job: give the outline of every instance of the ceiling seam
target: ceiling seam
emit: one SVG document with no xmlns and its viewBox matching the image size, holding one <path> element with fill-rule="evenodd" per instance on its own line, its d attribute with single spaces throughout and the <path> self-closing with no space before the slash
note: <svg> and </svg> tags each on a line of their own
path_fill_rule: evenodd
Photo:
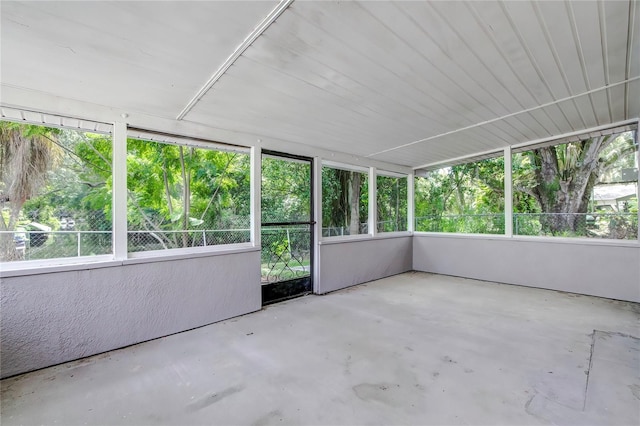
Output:
<svg viewBox="0 0 640 426">
<path fill-rule="evenodd" d="M 481 101 L 473 94 L 466 89 L 448 74 L 443 71 L 440 67 L 424 54 L 413 47 L 411 43 L 407 42 L 404 38 L 399 35 L 384 22 L 374 15 L 368 10 L 361 6 L 363 10 L 384 27 L 400 41 L 415 52 L 419 56 L 429 64 L 446 79 L 449 81 L 463 93 L 478 104 L 484 106 L 484 108 L 492 114 L 496 114 L 496 111 Z M 452 59 L 437 41 L 419 25 L 414 17 L 409 15 L 403 10 L 393 3 L 392 4 L 398 9 L 400 13 L 406 16 L 426 37 L 430 39 L 433 44 L 443 55 L 449 59 L 449 61 L 478 86 L 482 87 L 471 75 Z M 485 90 L 485 92 L 495 99 L 505 111 L 510 110 L 502 102 L 493 95 Z M 510 123 L 506 123 L 516 131 L 524 136 L 524 133 Z M 424 3 L 430 6 L 437 13 L 429 3 Z M 523 123 L 523 127 L 528 127 Z"/>
<path fill-rule="evenodd" d="M 249 61 L 269 69 L 273 72 L 277 73 L 286 78 L 291 79 L 312 87 L 330 97 L 346 101 L 348 98 L 304 79 L 296 75 L 257 59 L 248 56 L 244 58 Z M 319 102 L 338 109 L 361 116 L 365 120 L 370 121 L 372 120 L 377 123 L 383 122 L 385 120 L 390 120 L 382 111 L 378 111 L 365 103 L 361 103 L 362 107 L 368 111 L 368 114 L 361 112 L 338 103 L 332 103 L 327 99 L 320 99 Z M 342 87 L 339 83 L 334 83 L 342 90 L 355 96 L 360 96 L 347 88 Z M 296 101 L 296 98 L 286 93 L 276 89 L 271 89 L 284 96 L 291 98 L 292 101 Z M 403 119 L 408 129 L 413 124 Z M 318 77 L 326 81 L 330 81 L 318 74 L 314 74 Z M 351 127 L 344 127 L 344 131 L 353 131 Z M 374 130 L 368 137 L 374 136 L 378 133 Z M 413 128 L 416 132 L 420 130 L 418 127 Z M 332 127 L 337 127 L 335 123 L 331 123 Z M 353 132 L 362 134 L 364 133 L 355 131 Z M 284 46 L 283 49 L 290 50 Z"/>
<path fill-rule="evenodd" d="M 479 104 L 483 104 L 472 94 L 461 86 L 453 79 L 444 72 L 430 59 L 416 49 L 402 37 L 399 35 L 382 21 L 360 5 L 361 8 L 384 27 L 399 40 L 408 47 L 413 49 L 413 51 L 429 64 L 443 76 L 447 79 L 462 92 Z M 443 50 L 439 43 L 418 24 L 416 20 L 402 9 L 391 3 L 398 8 L 399 12 L 404 15 L 415 25 L 418 30 L 431 40 L 434 45 L 456 66 L 462 70 L 469 78 L 473 80 L 456 62 L 452 60 L 448 54 Z M 508 123 L 515 131 L 524 135 L 521 131 L 509 123 Z M 505 110 L 509 110 L 495 97 L 494 98 Z M 474 111 L 461 105 L 464 108 L 480 116 L 479 114 Z M 496 114 L 491 108 L 484 106 L 491 113 Z M 499 135 L 494 134 L 495 138 L 502 139 Z"/>
<path fill-rule="evenodd" d="M 429 90 L 436 91 L 443 95 L 444 98 L 448 98 L 457 105 L 457 108 L 468 111 L 482 119 L 482 115 L 465 106 L 440 89 L 436 84 L 422 80 L 427 85 Z M 387 26 L 383 23 L 370 12 L 363 7 L 361 3 L 354 3 L 374 20 L 383 25 L 389 32 L 405 44 L 407 43 Z M 441 105 L 454 114 L 459 114 L 459 111 L 445 104 L 436 98 L 430 97 L 429 93 L 420 87 L 417 90 Z M 453 84 L 459 88 L 461 92 L 472 98 L 467 91 L 463 89 L 452 80 L 438 68 L 427 58 L 426 61 L 446 79 L 448 78 Z M 385 66 L 384 68 L 400 79 L 404 78 L 391 68 Z M 371 58 L 367 55 L 363 55 L 375 64 L 376 62 L 375 58 Z M 397 63 L 407 65 L 406 61 L 404 62 L 396 61 Z M 350 49 L 358 51 L 353 46 L 349 45 Z M 423 55 L 419 55 L 424 59 L 425 59 Z"/>
<path fill-rule="evenodd" d="M 531 4 L 533 8 L 540 26 L 559 71 L 566 89 L 569 94 L 573 93 L 565 70 L 563 66 L 558 53 L 543 15 L 537 2 L 532 2 Z M 580 115 L 580 110 L 574 98 L 571 102 Z M 584 124 L 584 120 L 581 115 L 582 120 Z"/>
<path fill-rule="evenodd" d="M 499 4 L 502 10 L 518 40 L 540 80 L 547 90 L 553 100 L 557 99 L 556 95 L 549 85 L 538 63 L 518 28 L 503 2 Z M 579 109 L 577 109 L 578 114 L 585 128 L 587 125 Z M 573 124 L 567 117 L 567 121 L 572 129 L 575 130 Z M 564 116 L 564 111 L 561 110 L 563 114 Z M 586 89 L 589 89 L 588 85 Z"/>
<path fill-rule="evenodd" d="M 522 79 L 519 74 L 516 72 L 504 51 L 499 45 L 494 35 L 487 30 L 480 17 L 476 9 L 468 2 L 463 3 L 469 10 L 477 22 L 479 26 L 490 40 L 505 62 L 513 74 L 514 76 L 531 97 L 532 100 L 537 103 L 538 100 L 529 87 Z M 548 112 L 544 111 L 543 112 L 555 126 L 559 130 L 561 128 L 555 121 Z M 562 110 L 560 110 L 561 115 L 562 115 L 567 123 L 571 126 L 570 122 Z"/>
<path fill-rule="evenodd" d="M 326 64 L 321 62 L 313 57 L 305 54 L 303 50 L 296 49 L 291 46 L 281 46 L 281 48 L 300 57 L 304 57 L 308 61 L 316 63 L 347 79 L 353 83 L 360 86 L 365 89 L 373 91 L 388 102 L 394 102 L 391 97 L 370 86 L 358 81 L 353 77 Z M 278 72 L 296 79 L 302 81 L 299 77 L 286 73 L 250 56 L 244 56 L 248 60 L 253 60 Z M 424 111 L 419 111 L 413 107 L 403 103 L 396 104 L 418 115 L 424 115 Z M 432 114 L 431 118 L 443 127 L 447 127 L 441 124 L 443 117 L 439 116 L 435 117 L 436 111 L 428 110 Z M 298 41 L 311 48 L 316 48 L 304 40 L 297 38 Z M 352 93 L 357 96 L 359 95 L 336 82 L 336 84 L 344 90 Z M 342 98 L 347 99 L 340 95 L 335 94 L 325 89 L 321 89 L 328 93 Z M 287 31 L 288 38 L 295 37 L 295 35 Z M 371 108 L 367 108 L 381 115 L 382 113 Z M 269 36 L 265 34 L 264 39 L 269 40 Z M 322 75 L 315 73 L 320 77 L 326 80 Z M 381 80 L 375 84 L 382 85 Z M 305 82 L 314 86 L 313 83 Z M 365 55 L 363 58 L 368 59 Z M 295 12 L 291 12 L 296 16 Z"/>
<path fill-rule="evenodd" d="M 533 147 L 541 143 L 545 143 L 592 133 L 603 132 L 608 130 L 630 126 L 637 126 L 640 124 L 637 118 L 625 120 L 620 122 L 606 124 L 599 126 L 567 133 L 547 137 L 516 144 L 510 146 L 512 152 L 517 149 Z M 474 159 L 480 159 L 494 153 L 503 152 L 505 148 L 496 148 L 472 154 L 460 156 L 455 158 L 447 159 L 412 167 L 414 171 L 424 169 L 431 168 L 437 166 L 450 164 L 462 160 L 474 161 Z"/>
<path fill-rule="evenodd" d="M 495 80 L 512 98 L 520 108 L 525 108 L 522 104 L 494 73 L 480 57 L 475 50 L 470 48 L 467 42 L 451 24 L 444 14 L 439 11 L 433 4 L 427 3 L 438 17 L 443 21 L 444 21 L 449 28 L 467 48 L 471 53 L 485 68 Z M 484 87 L 481 83 L 477 81 L 463 68 L 455 62 L 432 37 L 432 40 L 449 59 L 456 65 L 473 81 L 480 87 Z M 485 89 L 486 93 L 497 101 L 499 105 L 503 107 L 507 111 L 511 110 L 507 106 L 490 91 Z M 528 124 L 518 118 L 517 119 L 521 124 L 532 133 L 537 133 L 535 129 L 531 128 Z M 548 132 L 544 125 L 538 121 L 535 117 L 532 117 L 534 121 Z M 408 18 L 415 23 L 415 20 L 411 17 Z M 516 126 L 510 124 L 511 128 Z"/>
<path fill-rule="evenodd" d="M 604 4 L 602 0 L 598 0 L 598 15 L 601 37 L 601 47 L 603 58 L 603 68 L 605 81 L 605 85 L 608 85 L 610 81 L 609 65 L 608 56 L 608 47 L 606 31 L 606 24 L 604 20 L 605 12 L 604 8 Z M 607 89 L 606 93 L 607 97 L 607 103 L 609 114 L 609 122 L 613 121 L 613 110 L 611 97 L 611 93 Z M 625 78 L 628 78 L 628 75 L 625 75 Z"/>
<path fill-rule="evenodd" d="M 367 155 L 366 157 L 371 157 L 417 144 L 425 142 L 445 136 L 461 132 L 467 130 L 503 120 L 519 114 L 527 113 L 536 110 L 559 104 L 559 103 L 569 101 L 575 98 L 583 96 L 587 96 L 593 93 L 603 90 L 608 90 L 614 87 L 632 82 L 640 79 L 640 75 L 619 82 L 604 86 L 581 93 L 536 106 L 528 109 L 508 114 L 504 116 L 481 122 L 454 130 L 419 140 Z"/>
<path fill-rule="evenodd" d="M 580 38 L 578 33 L 575 15 L 573 8 L 570 2 L 566 2 L 565 5 L 569 18 L 571 30 L 574 41 L 580 62 L 583 76 L 587 90 L 591 90 L 591 86 L 588 74 L 586 62 Z M 589 99 L 597 124 L 600 125 L 600 121 L 595 110 L 592 97 L 589 95 Z M 578 111 L 585 127 L 586 124 L 579 109 Z"/>
<path fill-rule="evenodd" d="M 402 108 L 412 112 L 418 115 L 425 115 L 424 111 L 428 111 L 431 115 L 428 117 L 442 127 L 446 127 L 446 125 L 442 124 L 445 117 L 440 115 L 433 110 L 419 110 L 412 106 L 403 103 L 399 103 L 390 96 L 380 91 L 377 87 L 373 87 L 367 84 L 360 82 L 345 71 L 334 68 L 324 63 L 305 53 L 304 50 L 296 49 L 290 46 L 284 47 L 284 49 L 319 65 L 348 80 L 352 83 L 359 86 L 364 89 L 375 92 L 380 98 L 385 100 L 390 103 L 393 102 Z M 316 47 L 299 38 L 296 40 L 311 48 L 315 48 Z M 350 90 L 338 83 L 334 83 L 346 90 Z M 383 83 L 377 78 L 378 82 L 376 84 L 380 85 Z M 355 95 L 359 96 L 356 92 L 350 91 Z M 264 37 L 267 39 L 270 37 L 266 36 Z M 363 58 L 368 59 L 365 55 Z M 376 111 L 369 107 L 376 113 Z"/>
<path fill-rule="evenodd" d="M 323 33 L 346 46 L 352 51 L 364 58 L 368 61 L 379 66 L 400 80 L 404 82 L 403 77 L 399 75 L 392 69 L 388 67 L 361 51 L 355 48 L 344 40 L 339 40 L 333 34 L 317 25 L 312 21 L 308 20 L 305 16 L 296 14 L 301 19 L 305 21 L 310 25 L 314 26 L 319 32 Z M 456 110 L 431 95 L 420 88 L 412 88 L 418 91 L 425 96 L 425 97 L 442 106 L 452 114 L 459 114 Z M 447 94 L 441 91 L 437 86 L 430 84 L 428 88 L 433 91 L 439 92 L 443 97 L 447 97 Z M 435 114 L 441 114 L 441 113 L 431 110 Z M 470 111 L 476 115 L 481 118 L 477 113 Z M 458 102 L 458 106 L 462 108 L 462 106 Z M 421 106 L 428 107 L 419 103 Z"/>
<path fill-rule="evenodd" d="M 215 72 L 178 115 L 175 120 L 182 120 L 201 99 L 226 72 L 242 54 L 247 48 L 251 46 L 256 39 L 266 31 L 269 27 L 295 0 L 281 0 L 279 4 L 273 9 L 243 41 Z"/>
</svg>

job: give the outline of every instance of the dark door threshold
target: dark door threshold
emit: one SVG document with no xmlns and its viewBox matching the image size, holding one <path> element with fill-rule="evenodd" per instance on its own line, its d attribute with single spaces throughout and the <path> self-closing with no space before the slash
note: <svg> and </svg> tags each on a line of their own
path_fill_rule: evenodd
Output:
<svg viewBox="0 0 640 426">
<path fill-rule="evenodd" d="M 304 277 L 276 283 L 262 285 L 262 305 L 264 306 L 299 297 L 312 293 L 311 282 L 310 277 Z"/>
</svg>

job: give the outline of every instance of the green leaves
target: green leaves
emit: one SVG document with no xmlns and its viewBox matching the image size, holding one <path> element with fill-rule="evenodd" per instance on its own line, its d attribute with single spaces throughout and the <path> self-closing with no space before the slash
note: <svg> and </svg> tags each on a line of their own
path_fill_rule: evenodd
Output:
<svg viewBox="0 0 640 426">
<path fill-rule="evenodd" d="M 417 230 L 426 231 L 480 233 L 502 233 L 504 226 L 504 219 L 499 217 L 504 211 L 504 161 L 502 157 L 475 162 L 452 166 L 429 172 L 426 177 L 420 177 L 416 178 L 415 198 Z"/>
<path fill-rule="evenodd" d="M 158 231 L 157 235 L 169 235 L 160 231 L 192 231 L 209 229 L 225 229 L 236 226 L 237 221 L 249 223 L 250 204 L 249 159 L 247 154 L 165 144 L 150 141 L 130 139 L 128 143 L 127 167 L 128 173 L 128 188 L 131 201 L 128 207 L 128 217 L 129 229 L 136 230 Z M 175 234 L 182 238 L 165 240 L 166 247 L 179 246 L 189 246 L 193 244 L 189 232 Z"/>
</svg>

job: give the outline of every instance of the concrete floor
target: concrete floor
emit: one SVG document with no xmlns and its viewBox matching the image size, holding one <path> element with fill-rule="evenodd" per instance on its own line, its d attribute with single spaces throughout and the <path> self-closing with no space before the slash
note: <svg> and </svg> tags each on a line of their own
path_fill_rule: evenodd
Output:
<svg viewBox="0 0 640 426">
<path fill-rule="evenodd" d="M 25 424 L 170 424 L 174 425 L 363 424 L 477 424 L 640 425 L 640 305 L 632 303 L 420 273 L 408 273 L 323 296 L 310 296 L 271 306 L 259 312 L 146 343 L 16 377 L 2 381 L 2 425 Z"/>
</svg>

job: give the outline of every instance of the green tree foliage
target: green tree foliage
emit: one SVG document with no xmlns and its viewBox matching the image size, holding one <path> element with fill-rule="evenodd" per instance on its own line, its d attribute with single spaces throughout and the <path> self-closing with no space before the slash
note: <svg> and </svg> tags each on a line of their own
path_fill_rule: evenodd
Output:
<svg viewBox="0 0 640 426">
<path fill-rule="evenodd" d="M 416 194 L 415 198 L 417 231 L 480 233 L 504 233 L 504 159 L 500 157 L 472 163 L 461 164 L 432 171 L 425 176 L 416 178 Z"/>
<path fill-rule="evenodd" d="M 159 244 L 158 248 L 187 247 L 204 244 L 201 231 L 205 230 L 248 228 L 250 207 L 249 155 L 242 153 L 220 151 L 184 146 L 177 146 L 142 140 L 130 139 L 128 143 L 127 168 L 128 174 L 128 230 L 147 231 L 130 237 L 131 250 L 147 250 L 154 240 Z M 239 242 L 247 239 L 247 231 L 224 242 Z M 219 243 L 212 234 L 210 243 Z"/>
<path fill-rule="evenodd" d="M 94 231 L 78 238 L 74 233 L 56 234 L 36 253 L 32 250 L 32 258 L 66 257 L 78 255 L 78 239 L 82 237 L 83 254 L 111 253 L 112 205 L 112 142 L 109 136 L 36 126 L 28 126 L 2 122 L 0 126 L 2 141 L 0 152 L 2 162 L 0 192 L 2 203 L 2 225 L 3 261 L 17 260 L 19 254 L 14 241 L 14 233 L 34 222 L 48 226 L 54 231 L 62 230 L 61 223 L 68 219 L 74 223 L 72 231 Z M 128 179 L 128 217 L 130 229 L 156 233 L 151 242 L 130 237 L 130 249 L 135 250 L 192 246 L 203 243 L 202 230 L 241 229 L 236 232 L 206 234 L 209 244 L 247 241 L 249 233 L 250 191 L 249 158 L 248 154 L 170 145 L 130 139 L 127 159 Z"/>
<path fill-rule="evenodd" d="M 377 176 L 377 228 L 378 232 L 384 232 L 405 231 L 407 228 L 407 179 L 394 177 L 382 176 Z"/>
<path fill-rule="evenodd" d="M 293 161 L 267 156 L 263 156 L 262 163 L 261 206 L 263 222 L 278 222 L 309 221 L 311 216 L 310 204 L 311 198 L 310 186 L 311 178 L 311 168 L 309 162 Z"/>
<path fill-rule="evenodd" d="M 129 247 L 133 251 L 247 241 L 250 211 L 250 160 L 248 154 L 130 139 L 128 143 L 127 166 Z M 112 142 L 109 136 L 64 129 L 0 122 L 0 241 L 0 255 L 3 261 L 16 260 L 20 253 L 15 249 L 14 233 L 31 223 L 45 224 L 54 231 L 61 230 L 64 218 L 74 219 L 76 231 L 92 231 L 93 248 L 83 254 L 109 253 L 111 249 L 112 209 Z M 604 182 L 617 182 L 622 179 L 621 170 L 637 167 L 635 133 L 600 136 L 571 143 L 539 148 L 513 156 L 513 213 L 529 215 L 532 219 L 527 234 L 584 235 L 586 224 L 575 219 L 594 212 L 592 196 L 595 185 Z M 504 159 L 500 157 L 436 170 L 416 179 L 416 225 L 418 230 L 479 233 L 504 233 Z M 262 170 L 262 222 L 308 221 L 311 215 L 310 168 L 309 163 L 264 156 Z M 352 234 L 367 231 L 362 226 L 368 216 L 368 178 L 364 173 L 324 167 L 323 172 L 323 222 L 325 227 L 342 227 Z M 406 180 L 379 176 L 376 183 L 378 192 L 377 217 L 380 231 L 402 230 L 406 221 Z M 637 226 L 631 213 L 637 210 L 637 199 L 625 201 L 620 217 L 611 218 L 606 236 L 616 238 L 637 236 Z M 41 253 L 42 258 L 77 255 L 75 244 L 69 254 Z M 211 231 L 237 229 L 237 234 L 229 233 L 222 239 Z"/>
<path fill-rule="evenodd" d="M 364 232 L 363 223 L 366 223 L 368 214 L 367 207 L 368 194 L 367 175 L 361 172 L 332 168 L 323 166 L 322 175 L 323 206 L 322 210 L 323 218 L 322 222 L 324 228 L 335 229 L 337 233 L 332 235 L 354 235 Z"/>
<path fill-rule="evenodd" d="M 4 261 L 16 260 L 19 255 L 14 246 L 14 234 L 10 231 L 15 231 L 21 215 L 23 205 L 30 199 L 38 195 L 47 180 L 47 172 L 56 166 L 59 159 L 59 150 L 56 144 L 56 130 L 42 127 L 5 122 L 0 122 L 0 201 L 2 209 L 0 216 L 0 230 L 4 232 L 0 233 L 0 258 Z"/>
<path fill-rule="evenodd" d="M 592 196 L 595 185 L 599 183 L 620 181 L 621 170 L 636 167 L 635 156 L 637 149 L 633 131 L 620 134 L 605 135 L 570 143 L 540 148 L 514 155 L 512 159 L 513 199 L 513 208 L 519 228 L 517 233 L 531 235 L 545 234 L 552 235 L 589 235 L 587 213 L 593 213 Z M 504 195 L 504 161 L 502 157 L 482 161 L 452 166 L 430 172 L 424 177 L 416 178 L 416 226 L 420 231 L 479 233 L 503 233 Z M 626 230 L 623 234 L 609 226 L 610 232 L 606 236 L 613 238 L 633 238 L 637 233 L 637 225 L 632 214 L 615 219 L 615 228 Z M 637 204 L 637 200 L 631 200 L 626 207 L 630 212 Z"/>
<path fill-rule="evenodd" d="M 540 148 L 514 156 L 514 194 L 518 197 L 514 206 L 514 213 L 547 213 L 540 218 L 542 231 L 554 235 L 559 235 L 567 233 L 585 234 L 587 224 L 584 218 L 589 209 L 594 186 L 626 166 L 633 166 L 636 149 L 633 131 L 620 134 L 604 135 L 564 144 Z"/>
</svg>

